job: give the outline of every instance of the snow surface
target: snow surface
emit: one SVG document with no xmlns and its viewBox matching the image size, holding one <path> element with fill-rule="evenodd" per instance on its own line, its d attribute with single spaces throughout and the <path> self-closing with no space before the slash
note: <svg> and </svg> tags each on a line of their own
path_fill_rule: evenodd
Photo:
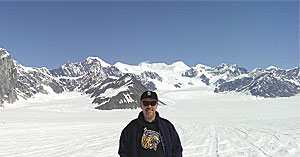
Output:
<svg viewBox="0 0 300 157">
<path fill-rule="evenodd" d="M 229 94 L 212 94 L 205 88 L 189 88 L 191 89 L 167 91 L 158 91 L 159 99 L 168 104 L 168 106 L 159 106 L 158 111 L 162 117 L 169 119 L 175 126 L 179 134 L 183 148 L 183 156 L 192 157 L 196 157 L 203 156 L 207 157 L 242 156 L 283 156 L 296 157 L 300 156 L 300 95 L 288 98 L 265 99 L 233 93 Z M 119 138 L 122 130 L 131 120 L 137 117 L 141 109 L 129 110 L 117 110 L 107 111 L 95 110 L 91 108 L 92 99 L 87 95 L 82 95 L 79 93 L 68 93 L 58 94 L 52 93 L 49 95 L 38 94 L 32 99 L 19 101 L 14 104 L 5 104 L 5 108 L 0 109 L 0 156 L 45 156 L 49 157 L 56 156 L 90 156 L 113 157 L 117 156 Z"/>
<path fill-rule="evenodd" d="M 106 89 L 104 93 L 100 94 L 100 97 L 105 97 L 103 98 L 109 97 L 113 97 L 117 95 L 119 93 L 123 91 L 125 91 L 129 90 L 128 86 L 123 86 L 121 87 L 116 89 L 112 88 L 110 88 Z"/>
</svg>

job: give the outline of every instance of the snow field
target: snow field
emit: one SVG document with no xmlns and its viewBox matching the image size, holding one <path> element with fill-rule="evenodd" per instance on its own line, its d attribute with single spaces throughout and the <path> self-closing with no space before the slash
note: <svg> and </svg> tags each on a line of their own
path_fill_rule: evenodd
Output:
<svg viewBox="0 0 300 157">
<path fill-rule="evenodd" d="M 261 120 L 259 126 L 257 126 L 258 121 L 249 121 L 230 123 L 231 122 L 219 123 L 188 123 L 180 125 L 177 129 L 180 135 L 184 149 L 184 156 L 230 156 L 299 156 L 300 142 L 300 138 L 299 131 L 295 130 L 300 130 L 299 119 L 293 119 L 288 125 L 283 121 L 269 121 Z"/>
<path fill-rule="evenodd" d="M 182 142 L 184 156 L 244 156 L 294 156 L 296 157 L 300 155 L 300 132 L 299 119 L 289 119 L 289 124 L 282 120 L 278 121 L 274 120 L 269 121 L 261 120 L 259 126 L 257 121 L 247 121 L 236 123 L 220 123 L 212 122 L 205 123 L 201 122 L 197 123 L 183 123 L 175 125 Z M 0 156 L 105 156 L 117 156 L 119 137 L 122 129 L 125 127 L 126 123 L 106 123 L 84 122 L 43 123 L 37 122 L 5 123 L 0 124 L 0 139 L 1 149 Z"/>
<path fill-rule="evenodd" d="M 116 151 L 119 137 L 119 133 L 124 125 L 116 123 L 101 124 L 88 122 L 86 123 L 79 122 L 55 123 L 25 123 L 12 123 L 0 125 L 1 149 L 0 156 L 64 156 L 116 156 Z"/>
<path fill-rule="evenodd" d="M 169 119 L 175 125 L 181 140 L 183 148 L 183 156 L 194 157 L 204 157 L 267 156 L 279 156 L 296 157 L 300 156 L 300 111 L 299 96 L 289 98 L 267 99 L 263 99 L 236 94 L 213 94 L 201 89 L 185 89 L 187 90 L 165 91 L 158 91 L 159 98 L 169 106 L 159 106 L 158 111 L 162 117 Z M 90 156 L 113 157 L 117 156 L 120 135 L 122 130 L 130 121 L 138 116 L 140 109 L 130 110 L 123 110 L 101 111 L 91 109 L 91 100 L 88 96 L 77 93 L 65 93 L 62 95 L 37 95 L 35 99 L 30 99 L 26 101 L 20 101 L 15 104 L 5 104 L 6 108 L 0 109 L 0 156 L 8 156 L 21 157 L 30 156 L 35 157 L 45 156 L 49 157 L 64 156 Z"/>
</svg>

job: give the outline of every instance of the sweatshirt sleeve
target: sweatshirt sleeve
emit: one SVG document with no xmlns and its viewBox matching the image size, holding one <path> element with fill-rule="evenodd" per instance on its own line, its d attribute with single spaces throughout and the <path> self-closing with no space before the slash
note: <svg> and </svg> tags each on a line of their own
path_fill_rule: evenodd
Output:
<svg viewBox="0 0 300 157">
<path fill-rule="evenodd" d="M 182 157 L 182 153 L 183 149 L 181 145 L 181 142 L 178 134 L 176 130 L 175 129 L 174 127 L 173 132 L 173 136 L 172 151 L 172 157 Z"/>
<path fill-rule="evenodd" d="M 119 142 L 119 148 L 118 153 L 120 156 L 121 157 L 128 157 L 128 151 L 129 151 L 127 140 L 128 142 L 127 138 L 128 139 L 127 135 L 124 129 L 121 134 L 121 136 Z"/>
</svg>

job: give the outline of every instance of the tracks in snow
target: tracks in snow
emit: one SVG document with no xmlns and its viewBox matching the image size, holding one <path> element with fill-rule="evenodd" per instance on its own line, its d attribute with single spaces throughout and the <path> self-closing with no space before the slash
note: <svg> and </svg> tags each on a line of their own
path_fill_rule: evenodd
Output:
<svg viewBox="0 0 300 157">
<path fill-rule="evenodd" d="M 205 156 L 212 157 L 235 156 L 300 156 L 300 150 L 299 133 L 293 128 L 300 128 L 300 122 L 296 120 L 287 125 L 284 121 L 266 121 L 258 120 L 256 121 L 233 122 L 219 123 L 221 122 L 210 123 L 190 123 L 179 125 L 178 129 L 184 149 L 184 156 Z"/>
<path fill-rule="evenodd" d="M 281 120 L 257 120 L 233 122 L 206 122 L 184 123 L 176 123 L 175 126 L 179 134 L 183 147 L 183 155 L 189 157 L 197 157 L 201 156 L 208 157 L 262 156 L 300 156 L 300 123 L 299 119 Z M 46 156 L 50 157 L 55 156 L 93 156 L 112 157 L 117 156 L 119 138 L 121 131 L 126 125 L 125 123 L 110 123 L 88 122 L 72 122 L 54 123 L 23 122 L 19 123 L 2 123 L 0 126 L 0 156 Z"/>
<path fill-rule="evenodd" d="M 88 123 L 78 122 L 76 123 L 26 123 L 6 124 L 0 126 L 0 145 L 1 147 L 0 156 L 31 156 L 35 157 L 42 156 L 48 156 L 50 157 L 59 156 L 116 156 L 118 147 L 119 134 L 124 124 L 116 123 Z"/>
</svg>

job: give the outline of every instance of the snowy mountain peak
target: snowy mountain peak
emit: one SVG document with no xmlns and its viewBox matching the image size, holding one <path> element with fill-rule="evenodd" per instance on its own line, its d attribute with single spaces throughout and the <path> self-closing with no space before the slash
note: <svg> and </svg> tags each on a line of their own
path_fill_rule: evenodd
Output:
<svg viewBox="0 0 300 157">
<path fill-rule="evenodd" d="M 262 73 L 263 71 L 264 70 L 260 68 L 256 68 L 250 73 Z"/>
<path fill-rule="evenodd" d="M 116 67 L 120 65 L 125 65 L 125 64 L 121 62 L 117 62 L 112 66 L 116 66 Z M 126 65 L 127 65 L 127 64 L 126 63 Z"/>
<path fill-rule="evenodd" d="M 230 64 L 222 63 L 218 66 L 216 67 L 225 68 L 234 68 L 238 67 L 237 64 Z"/>
<path fill-rule="evenodd" d="M 201 64 L 197 64 L 194 68 L 199 69 L 211 69 L 211 67 Z"/>
<path fill-rule="evenodd" d="M 179 61 L 177 62 L 175 62 L 170 65 L 169 65 L 165 63 L 155 63 L 145 62 L 141 62 L 138 66 L 142 68 L 143 70 L 148 71 L 155 71 L 159 73 L 160 72 L 182 72 L 187 70 L 191 68 L 184 63 L 185 62 Z"/>
<path fill-rule="evenodd" d="M 181 67 L 182 68 L 188 69 L 191 68 L 182 61 L 178 61 L 173 63 L 172 62 L 171 66 Z"/>
<path fill-rule="evenodd" d="M 3 48 L 2 48 L 0 48 L 0 58 L 3 59 L 1 58 L 5 58 L 9 56 L 11 55 L 7 52 L 7 50 Z"/>
<path fill-rule="evenodd" d="M 218 70 L 217 71 L 222 73 L 230 71 L 228 72 L 238 72 L 242 74 L 244 73 L 248 73 L 248 70 L 245 68 L 237 66 L 239 65 L 233 64 L 227 64 L 223 63 L 218 66 L 214 68 L 214 70 Z"/>
<path fill-rule="evenodd" d="M 61 66 L 63 67 L 61 68 L 73 67 L 74 65 L 74 63 L 69 61 L 65 64 Z"/>
<path fill-rule="evenodd" d="M 150 63 L 149 61 L 145 61 L 140 63 L 139 62 L 138 67 L 141 67 L 143 70 L 148 71 L 154 71 L 160 69 L 166 69 L 166 68 L 168 65 L 164 63 Z"/>
<path fill-rule="evenodd" d="M 149 62 L 151 61 L 144 61 L 138 64 L 138 66 L 142 66 L 140 67 L 145 66 L 146 66 L 150 64 L 153 64 Z"/>
<path fill-rule="evenodd" d="M 190 69 L 190 67 L 186 65 L 183 61 L 179 61 L 172 63 L 170 66 L 171 69 L 172 67 L 172 71 L 177 72 L 183 72 Z"/>
<path fill-rule="evenodd" d="M 266 68 L 266 70 L 278 70 L 281 69 L 275 66 L 268 66 L 270 67 Z"/>
<path fill-rule="evenodd" d="M 113 65 L 113 66 L 117 68 L 124 73 L 141 73 L 141 68 L 137 66 L 134 66 L 126 64 L 119 62 L 118 62 Z"/>
<path fill-rule="evenodd" d="M 229 67 L 230 65 L 231 64 L 222 63 L 217 67 Z"/>
<path fill-rule="evenodd" d="M 14 59 L 14 65 L 20 70 L 27 73 L 34 71 L 36 71 L 36 69 L 32 67 L 27 67 L 22 65 L 16 61 Z"/>
<path fill-rule="evenodd" d="M 98 57 L 88 57 L 87 60 L 86 58 L 84 62 L 87 62 L 89 64 L 97 62 L 100 62 L 101 66 L 104 67 L 110 67 L 111 65 L 107 63 Z"/>
</svg>

